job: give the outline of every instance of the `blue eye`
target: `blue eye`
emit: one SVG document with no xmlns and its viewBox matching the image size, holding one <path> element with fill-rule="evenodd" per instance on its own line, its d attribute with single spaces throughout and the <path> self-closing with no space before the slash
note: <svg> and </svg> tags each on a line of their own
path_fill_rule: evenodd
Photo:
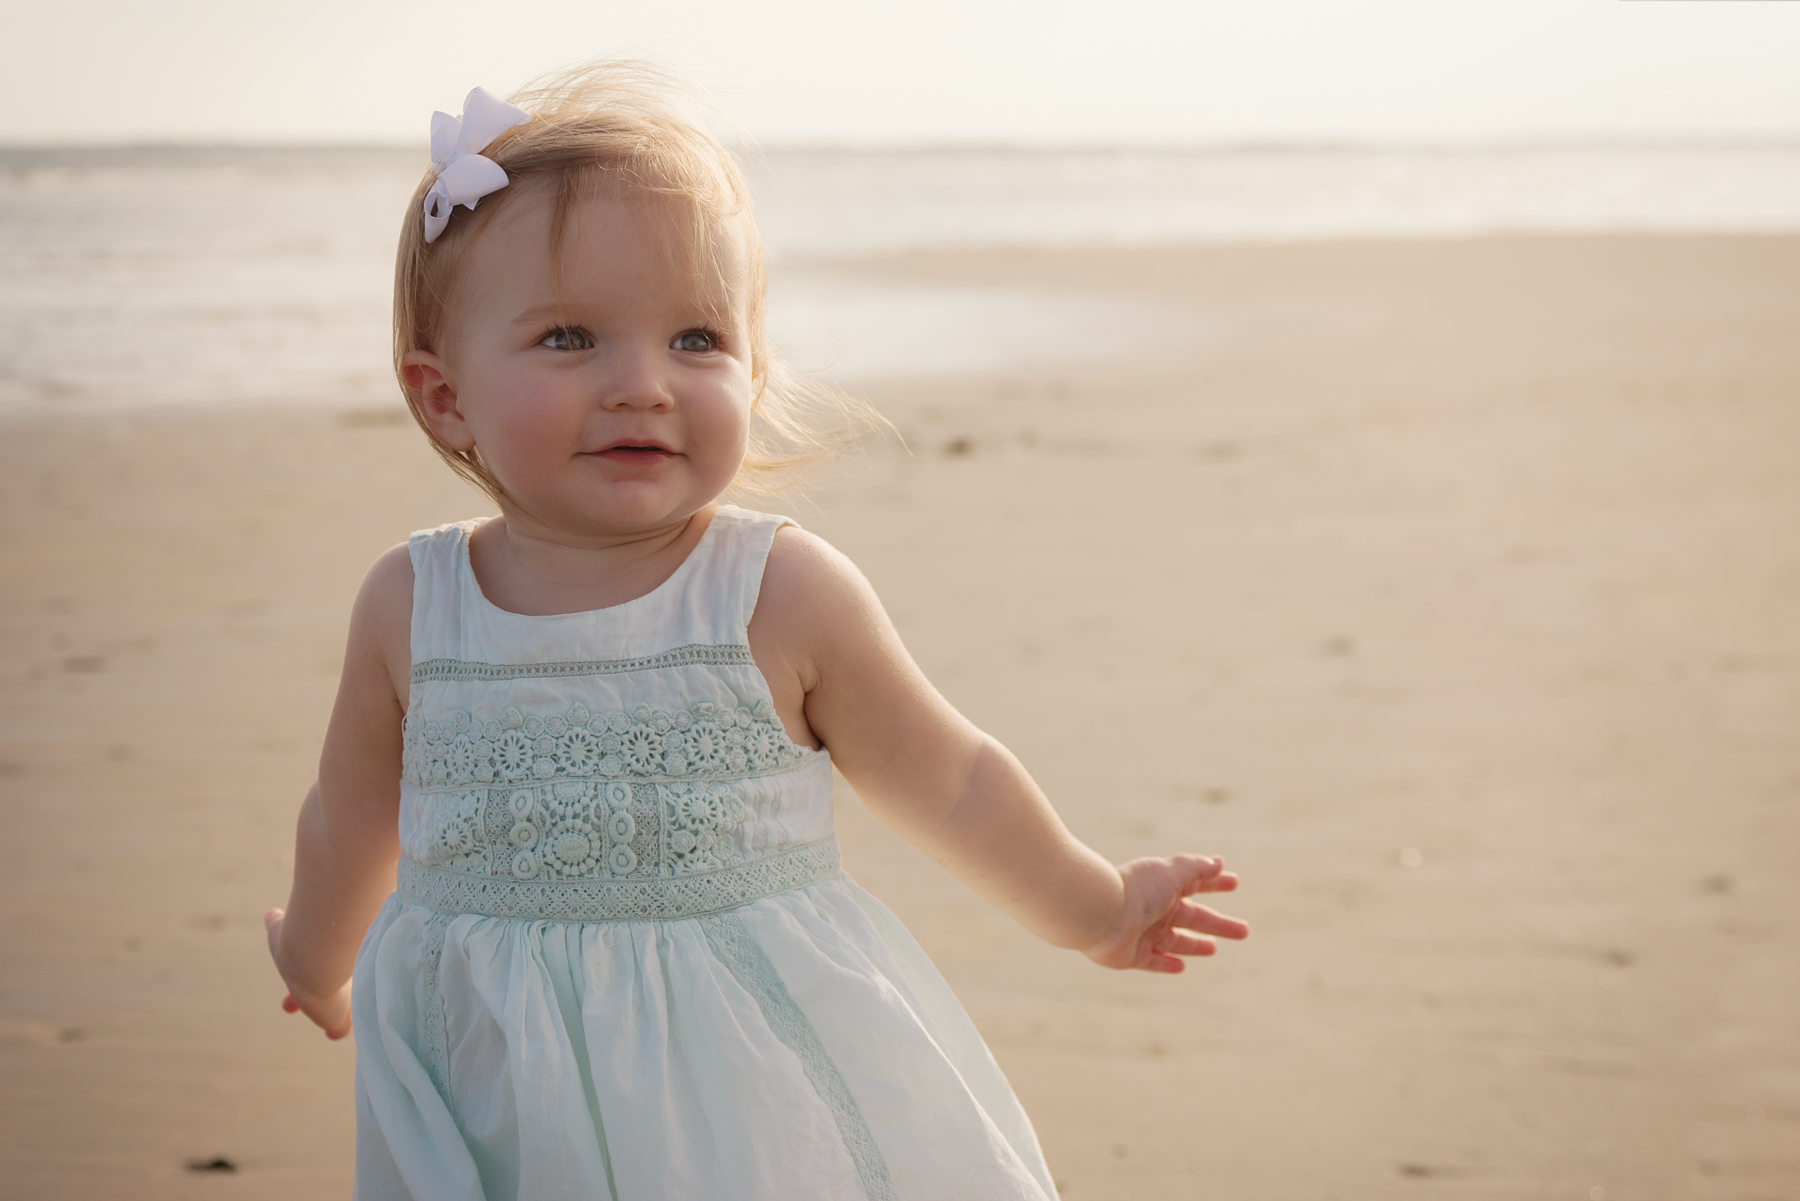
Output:
<svg viewBox="0 0 1800 1201">
<path fill-rule="evenodd" d="M 708 330 L 695 329 L 683 332 L 677 336 L 671 344 L 672 349 L 693 353 L 704 353 L 717 349 L 718 338 Z"/>
<path fill-rule="evenodd" d="M 584 330 L 578 328 L 560 327 L 549 331 L 538 344 L 559 351 L 578 351 L 592 349 L 595 344 L 591 336 Z"/>
</svg>

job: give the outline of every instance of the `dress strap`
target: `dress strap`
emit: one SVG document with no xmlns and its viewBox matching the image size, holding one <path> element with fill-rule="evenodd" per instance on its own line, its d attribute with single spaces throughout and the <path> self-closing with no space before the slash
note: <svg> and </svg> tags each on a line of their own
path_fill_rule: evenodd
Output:
<svg viewBox="0 0 1800 1201">
<path fill-rule="evenodd" d="M 725 506 L 714 516 L 714 522 L 729 522 L 718 533 L 716 562 L 727 568 L 727 579 L 720 582 L 721 592 L 720 600 L 733 633 L 747 643 L 746 631 L 757 604 L 768 557 L 775 537 L 782 527 L 797 524 L 784 516 Z"/>
<path fill-rule="evenodd" d="M 460 657 L 466 598 L 463 591 L 474 584 L 466 568 L 467 558 L 464 548 L 474 527 L 480 522 L 478 518 L 411 533 L 407 544 L 414 575 L 411 633 L 412 661 L 416 664 L 434 659 Z"/>
</svg>

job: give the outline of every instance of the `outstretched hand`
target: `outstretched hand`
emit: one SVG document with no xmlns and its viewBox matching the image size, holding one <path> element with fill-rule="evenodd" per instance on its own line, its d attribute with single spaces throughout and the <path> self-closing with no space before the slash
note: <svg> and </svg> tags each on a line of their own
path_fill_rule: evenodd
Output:
<svg viewBox="0 0 1800 1201">
<path fill-rule="evenodd" d="M 323 996 L 311 996 L 293 986 L 281 949 L 280 934 L 285 915 L 282 909 L 271 909 L 265 915 L 265 924 L 271 956 L 289 990 L 280 1004 L 286 1013 L 303 1013 L 324 1031 L 328 1039 L 337 1040 L 346 1037 L 352 1029 L 350 997 L 351 987 L 348 981 L 334 993 Z"/>
<path fill-rule="evenodd" d="M 1249 933 L 1247 924 L 1187 899 L 1194 894 L 1235 891 L 1239 881 L 1235 874 L 1224 871 L 1222 859 L 1183 854 L 1168 858 L 1143 858 L 1126 863 L 1118 869 L 1124 884 L 1123 912 L 1118 928 L 1083 953 L 1105 967 L 1175 973 L 1185 970 L 1184 956 L 1209 956 L 1217 952 L 1216 938 L 1243 940 Z"/>
</svg>

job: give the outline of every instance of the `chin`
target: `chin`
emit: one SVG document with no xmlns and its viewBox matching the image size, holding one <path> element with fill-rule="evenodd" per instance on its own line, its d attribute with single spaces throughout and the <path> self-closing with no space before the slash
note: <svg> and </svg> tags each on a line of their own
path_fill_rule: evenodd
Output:
<svg viewBox="0 0 1800 1201">
<path fill-rule="evenodd" d="M 710 498 L 696 500 L 690 495 L 657 494 L 648 490 L 616 489 L 601 502 L 585 509 L 591 518 L 609 526 L 626 529 L 647 528 L 686 519 L 710 502 Z"/>
</svg>

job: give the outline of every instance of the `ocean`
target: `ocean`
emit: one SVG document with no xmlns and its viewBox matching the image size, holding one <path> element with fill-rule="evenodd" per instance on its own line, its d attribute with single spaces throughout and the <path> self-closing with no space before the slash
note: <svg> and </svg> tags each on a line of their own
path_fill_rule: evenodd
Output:
<svg viewBox="0 0 1800 1201">
<path fill-rule="evenodd" d="M 770 334 L 799 366 L 844 381 L 1002 369 L 1024 361 L 1107 352 L 1145 317 L 1123 299 L 1022 290 L 897 286 L 856 271 L 851 260 L 928 249 L 1460 237 L 1495 233 L 1800 232 L 1800 145 L 1384 151 L 1369 150 L 768 152 L 749 171 L 771 264 Z M 366 407 L 399 403 L 389 364 L 389 310 L 394 237 L 425 163 L 423 149 L 0 149 L 0 411 L 76 411 L 195 404 Z"/>
</svg>

